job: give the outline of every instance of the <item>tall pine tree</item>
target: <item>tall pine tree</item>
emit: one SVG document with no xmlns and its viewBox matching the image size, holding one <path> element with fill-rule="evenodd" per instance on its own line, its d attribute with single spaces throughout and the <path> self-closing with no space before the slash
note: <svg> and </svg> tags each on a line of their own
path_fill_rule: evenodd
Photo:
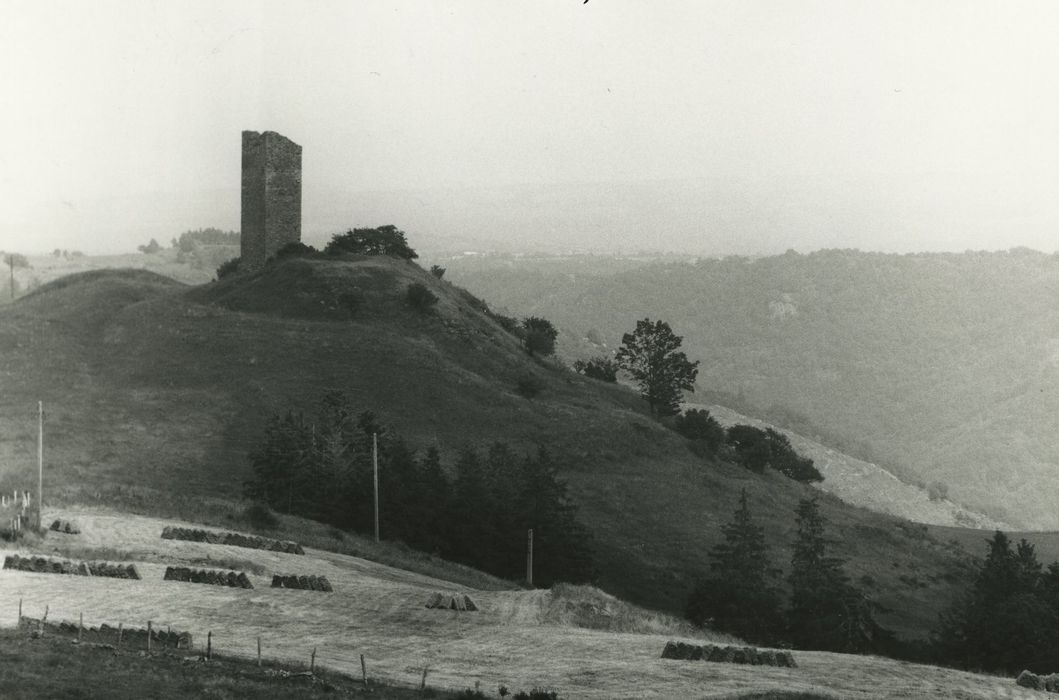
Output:
<svg viewBox="0 0 1059 700">
<path fill-rule="evenodd" d="M 788 611 L 788 637 L 798 648 L 859 652 L 866 651 L 891 638 L 890 633 L 882 629 L 872 618 L 872 604 L 860 591 L 853 587 L 843 569 L 844 561 L 828 555 L 824 531 L 826 520 L 819 511 L 819 507 L 815 498 L 801 500 L 796 510 L 797 532 L 789 577 L 791 595 Z"/>
<path fill-rule="evenodd" d="M 686 615 L 695 624 L 702 625 L 710 621 L 712 626 L 754 642 L 767 643 L 774 642 L 782 627 L 782 619 L 779 595 L 771 582 L 777 572 L 770 568 L 766 553 L 764 530 L 753 522 L 746 492 L 744 488 L 732 521 L 721 528 L 726 540 L 712 548 L 709 553 L 711 564 L 709 576 L 697 585 L 689 598 Z"/>
</svg>

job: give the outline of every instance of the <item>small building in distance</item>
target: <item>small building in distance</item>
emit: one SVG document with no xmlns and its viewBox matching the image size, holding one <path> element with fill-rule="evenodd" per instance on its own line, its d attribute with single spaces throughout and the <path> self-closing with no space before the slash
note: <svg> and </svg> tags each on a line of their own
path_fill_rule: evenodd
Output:
<svg viewBox="0 0 1059 700">
<path fill-rule="evenodd" d="M 267 260 L 289 243 L 300 242 L 301 226 L 301 159 L 302 147 L 276 132 L 242 131 L 241 239 L 240 268 L 244 270 L 257 270 L 263 268 Z"/>
</svg>

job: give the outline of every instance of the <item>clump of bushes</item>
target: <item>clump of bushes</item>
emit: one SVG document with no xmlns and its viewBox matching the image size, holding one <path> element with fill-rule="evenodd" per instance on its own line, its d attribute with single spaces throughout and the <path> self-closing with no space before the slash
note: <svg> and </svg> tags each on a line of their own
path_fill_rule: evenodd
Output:
<svg viewBox="0 0 1059 700">
<path fill-rule="evenodd" d="M 294 241 L 283 246 L 272 256 L 267 260 L 266 264 L 271 264 L 289 258 L 310 258 L 319 256 L 319 252 L 314 247 L 298 241 Z"/>
<path fill-rule="evenodd" d="M 441 279 L 443 278 L 446 271 L 446 269 L 437 265 L 431 265 L 430 271 L 436 278 Z"/>
<path fill-rule="evenodd" d="M 710 415 L 709 410 L 691 409 L 677 416 L 674 422 L 674 430 L 689 440 L 692 451 L 701 456 L 715 455 L 725 442 L 726 434 L 724 429 L 717 420 Z"/>
<path fill-rule="evenodd" d="M 325 255 L 336 256 L 346 254 L 377 255 L 384 255 L 409 260 L 418 258 L 418 254 L 410 248 L 405 237 L 405 233 L 393 225 L 387 225 L 374 228 L 361 228 L 353 229 L 341 234 L 335 234 L 324 250 Z"/>
<path fill-rule="evenodd" d="M 609 383 L 615 383 L 617 379 L 618 364 L 611 358 L 599 356 L 590 359 L 586 361 L 582 360 L 578 360 L 573 363 L 573 367 L 576 372 L 590 378 Z"/>
<path fill-rule="evenodd" d="M 554 354 L 558 330 L 546 319 L 538 317 L 526 317 L 522 323 L 522 339 L 525 349 L 531 356 L 535 354 L 546 356 Z"/>
<path fill-rule="evenodd" d="M 236 273 L 239 271 L 240 262 L 241 258 L 235 257 L 222 263 L 216 270 L 216 276 L 218 280 Z"/>
<path fill-rule="evenodd" d="M 489 314 L 505 331 L 514 336 L 520 339 L 523 337 L 521 322 L 516 318 L 497 313 L 490 312 Z"/>
<path fill-rule="evenodd" d="M 418 282 L 415 282 L 408 285 L 406 293 L 406 300 L 412 307 L 421 312 L 426 312 L 433 308 L 438 302 L 438 297 L 424 285 Z"/>
<path fill-rule="evenodd" d="M 726 431 L 726 444 L 731 447 L 736 461 L 751 471 L 762 473 L 767 466 L 794 480 L 809 483 L 823 480 L 823 476 L 815 467 L 812 459 L 801 457 L 793 448 L 786 436 L 770 428 L 764 430 L 748 425 L 733 425 Z"/>
</svg>

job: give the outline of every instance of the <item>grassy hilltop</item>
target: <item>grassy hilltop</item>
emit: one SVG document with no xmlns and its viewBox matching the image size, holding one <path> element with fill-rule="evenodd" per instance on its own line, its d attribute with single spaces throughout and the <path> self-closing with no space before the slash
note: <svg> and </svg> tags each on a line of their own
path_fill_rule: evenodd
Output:
<svg viewBox="0 0 1059 700">
<path fill-rule="evenodd" d="M 35 487 L 35 401 L 46 405 L 46 496 L 52 501 L 104 503 L 156 513 L 190 513 L 212 499 L 238 499 L 248 472 L 246 454 L 259 440 L 267 416 L 293 408 L 311 414 L 325 389 L 340 388 L 422 449 L 437 443 L 448 460 L 461 445 L 483 446 L 501 439 L 524 451 L 543 443 L 558 456 L 582 521 L 592 530 L 600 584 L 608 591 L 649 606 L 680 612 L 696 576 L 707 569 L 707 549 L 720 538 L 719 526 L 729 520 L 741 488 L 748 491 L 752 510 L 765 528 L 774 564 L 789 566 L 794 506 L 814 490 L 773 473 L 758 476 L 732 464 L 703 464 L 677 435 L 651 419 L 639 398 L 628 389 L 587 380 L 552 362 L 534 360 L 490 317 L 483 302 L 407 261 L 375 257 L 334 260 L 290 259 L 256 272 L 193 288 L 146 271 L 108 270 L 64 277 L 0 310 L 0 373 L 6 389 L 0 396 L 0 485 Z M 970 572 L 966 551 L 930 537 L 923 527 L 851 507 L 824 495 L 822 505 L 838 555 L 849 559 L 848 572 L 885 610 L 879 620 L 905 636 L 924 636 Z M 424 315 L 407 305 L 403 292 L 412 281 L 428 286 L 440 299 L 433 313 Z M 545 389 L 530 400 L 515 391 L 520 377 L 534 376 Z"/>
</svg>

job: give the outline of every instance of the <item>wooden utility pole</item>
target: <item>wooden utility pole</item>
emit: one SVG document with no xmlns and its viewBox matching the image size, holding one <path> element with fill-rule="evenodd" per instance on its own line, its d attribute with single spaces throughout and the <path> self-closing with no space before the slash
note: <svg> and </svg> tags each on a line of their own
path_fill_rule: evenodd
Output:
<svg viewBox="0 0 1059 700">
<path fill-rule="evenodd" d="M 375 543 L 380 543 L 379 518 L 379 484 L 378 461 L 378 456 L 377 433 L 373 433 L 373 464 L 374 486 L 374 539 Z"/>
<path fill-rule="evenodd" d="M 43 404 L 41 400 L 38 403 L 38 481 L 37 504 L 38 515 L 36 527 L 39 531 L 42 527 L 42 523 L 43 495 L 42 491 L 43 485 Z"/>
<path fill-rule="evenodd" d="M 526 580 L 527 584 L 531 589 L 533 586 L 533 529 L 528 529 L 527 548 L 527 567 Z"/>
</svg>

